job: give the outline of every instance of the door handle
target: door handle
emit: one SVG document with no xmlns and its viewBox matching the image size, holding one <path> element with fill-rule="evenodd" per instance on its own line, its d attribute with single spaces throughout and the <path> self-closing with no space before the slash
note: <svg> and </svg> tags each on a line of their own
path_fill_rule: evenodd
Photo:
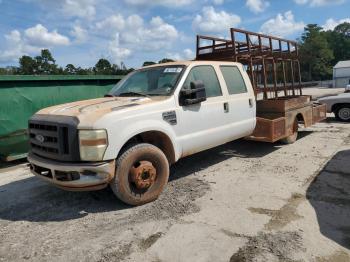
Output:
<svg viewBox="0 0 350 262">
<path fill-rule="evenodd" d="M 224 105 L 224 112 L 227 113 L 229 112 L 229 106 L 228 102 L 225 102 Z"/>
<path fill-rule="evenodd" d="M 253 104 L 253 99 L 251 97 L 249 100 L 249 104 L 250 108 L 252 108 L 254 103 Z"/>
</svg>

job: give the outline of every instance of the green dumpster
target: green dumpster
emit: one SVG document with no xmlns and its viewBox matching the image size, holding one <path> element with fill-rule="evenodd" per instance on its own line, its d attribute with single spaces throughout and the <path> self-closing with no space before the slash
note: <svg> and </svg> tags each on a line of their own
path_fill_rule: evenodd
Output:
<svg viewBox="0 0 350 262">
<path fill-rule="evenodd" d="M 70 76 L 0 76 L 0 160 L 9 161 L 25 157 L 28 150 L 27 123 L 28 119 L 39 110 L 43 108 L 59 104 L 94 98 L 103 97 L 115 84 L 121 80 L 123 76 Z"/>
</svg>

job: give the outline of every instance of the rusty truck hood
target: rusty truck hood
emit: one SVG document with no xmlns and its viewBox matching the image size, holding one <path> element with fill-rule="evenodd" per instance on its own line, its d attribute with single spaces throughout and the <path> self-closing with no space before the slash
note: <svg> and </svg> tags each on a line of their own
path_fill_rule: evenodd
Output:
<svg viewBox="0 0 350 262">
<path fill-rule="evenodd" d="M 106 114 L 115 111 L 130 110 L 137 107 L 148 104 L 157 102 L 158 101 L 163 100 L 167 97 L 154 97 L 150 98 L 146 97 L 108 97 L 106 98 L 101 98 L 81 101 L 64 104 L 50 107 L 40 110 L 37 114 L 46 115 L 55 115 L 70 116 L 78 118 L 80 122 L 91 123 Z"/>
</svg>

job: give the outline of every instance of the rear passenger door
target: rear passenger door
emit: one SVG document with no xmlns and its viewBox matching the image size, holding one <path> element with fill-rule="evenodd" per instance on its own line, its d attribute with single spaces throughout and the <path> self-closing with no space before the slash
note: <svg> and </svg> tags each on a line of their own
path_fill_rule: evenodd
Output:
<svg viewBox="0 0 350 262">
<path fill-rule="evenodd" d="M 247 80 L 245 81 L 250 81 L 247 75 L 243 75 L 238 67 L 234 65 L 220 65 L 220 70 L 227 88 L 228 96 L 227 95 L 228 111 L 228 115 L 232 131 L 231 136 L 231 140 L 241 137 L 250 135 L 253 131 L 255 127 L 256 119 L 256 109 L 255 96 L 251 87 L 247 88 L 247 83 L 245 82 L 244 77 L 245 76 Z"/>
</svg>

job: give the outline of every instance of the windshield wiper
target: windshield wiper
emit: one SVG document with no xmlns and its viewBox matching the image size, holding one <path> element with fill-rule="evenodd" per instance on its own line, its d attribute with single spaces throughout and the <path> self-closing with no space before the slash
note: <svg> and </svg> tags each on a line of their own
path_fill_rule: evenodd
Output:
<svg viewBox="0 0 350 262">
<path fill-rule="evenodd" d="M 149 95 L 135 92 L 123 92 L 125 93 L 121 93 L 118 95 L 116 96 L 127 96 L 125 97 L 130 96 L 138 96 L 149 97 Z"/>
<path fill-rule="evenodd" d="M 166 93 L 150 93 L 146 95 L 153 96 L 167 96 L 170 94 Z"/>
</svg>

